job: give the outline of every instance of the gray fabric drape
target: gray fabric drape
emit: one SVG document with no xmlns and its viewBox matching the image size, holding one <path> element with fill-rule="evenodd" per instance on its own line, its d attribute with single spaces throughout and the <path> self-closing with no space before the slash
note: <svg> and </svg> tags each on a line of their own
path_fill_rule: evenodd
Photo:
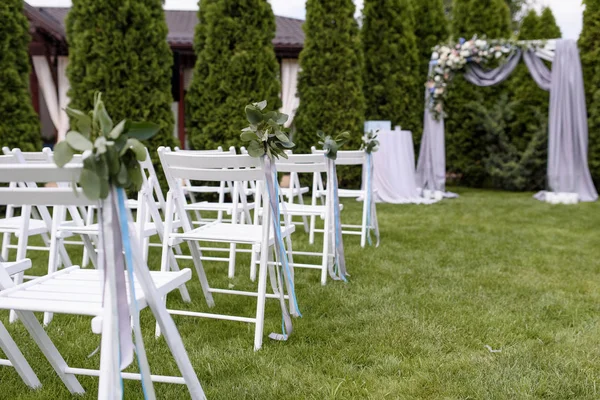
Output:
<svg viewBox="0 0 600 400">
<path fill-rule="evenodd" d="M 467 66 L 464 76 L 467 81 L 475 85 L 482 87 L 487 87 L 499 84 L 506 80 L 512 73 L 519 63 L 521 57 L 521 53 L 520 49 L 516 49 L 514 53 L 511 55 L 506 63 L 499 67 L 491 70 L 484 70 L 481 66 L 474 64 Z"/>
<path fill-rule="evenodd" d="M 438 121 L 432 114 L 427 104 L 429 97 L 429 92 L 426 88 L 425 97 L 424 127 L 416 172 L 416 183 L 419 188 L 437 191 L 445 191 L 446 170 L 445 143 L 445 133 L 444 120 L 442 115 Z M 433 67 L 430 63 L 430 72 Z"/>
<path fill-rule="evenodd" d="M 534 50 L 528 49 L 524 54 L 524 60 L 532 77 L 541 89 L 548 91 L 550 91 L 552 83 L 552 73 L 547 67 L 541 59 L 536 55 Z"/>
<path fill-rule="evenodd" d="M 426 105 L 424 119 L 424 128 L 416 172 L 416 178 L 417 186 L 423 189 L 427 189 L 437 191 L 445 191 L 446 170 L 445 155 L 445 136 L 444 120 L 441 116 L 439 120 L 436 120 Z"/>
<path fill-rule="evenodd" d="M 552 71 L 548 69 L 541 59 L 531 50 L 525 51 L 524 58 L 533 78 L 541 88 L 551 92 L 549 130 L 548 185 L 553 192 L 578 193 L 580 201 L 595 201 L 599 198 L 592 181 L 587 162 L 588 136 L 587 116 L 581 64 L 576 42 L 572 40 L 558 40 L 556 47 Z M 424 128 L 417 169 L 417 183 L 422 189 L 437 190 L 445 190 L 445 180 L 444 121 L 435 119 L 426 104 L 424 118 Z M 493 70 L 486 71 L 478 66 L 469 66 L 465 74 L 467 81 L 479 86 L 491 86 L 502 82 L 513 72 L 522 54 L 518 51 L 511 56 L 506 64 Z M 426 93 L 426 102 L 430 99 Z"/>
<path fill-rule="evenodd" d="M 577 193 L 580 201 L 595 201 L 599 198 L 592 180 L 587 161 L 588 151 L 588 128 L 585 96 L 581 64 L 577 45 L 574 40 L 562 40 L 557 42 L 551 75 L 549 125 L 548 172 L 548 187 L 554 192 Z M 544 64 L 536 55 L 532 74 L 537 82 L 535 75 L 542 71 L 541 75 L 548 75 L 539 66 Z"/>
</svg>

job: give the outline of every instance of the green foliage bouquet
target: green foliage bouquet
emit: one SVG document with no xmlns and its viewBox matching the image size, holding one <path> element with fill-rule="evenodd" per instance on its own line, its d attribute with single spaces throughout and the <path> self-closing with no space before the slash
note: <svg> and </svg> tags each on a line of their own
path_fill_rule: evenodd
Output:
<svg viewBox="0 0 600 400">
<path fill-rule="evenodd" d="M 283 126 L 288 119 L 288 115 L 274 111 L 265 112 L 267 105 L 267 100 L 257 103 L 253 103 L 246 106 L 245 111 L 246 117 L 250 125 L 242 130 L 241 139 L 249 144 L 247 149 L 250 156 L 258 158 L 267 155 L 271 160 L 281 157 L 288 158 L 284 150 L 293 149 L 295 145 L 288 137 L 287 130 Z"/>
<path fill-rule="evenodd" d="M 76 153 L 84 153 L 83 162 L 83 169 L 78 182 L 86 196 L 92 200 L 106 199 L 109 193 L 110 185 L 126 189 L 137 191 L 141 188 L 143 181 L 142 173 L 139 163 L 147 158 L 147 149 L 140 141 L 152 138 L 161 129 L 158 125 L 147 122 L 135 122 L 124 119 L 115 125 L 107 112 L 100 93 L 96 93 L 94 100 L 94 109 L 87 113 L 67 107 L 66 112 L 71 118 L 72 130 L 67 133 L 65 140 L 56 145 L 54 155 L 54 161 L 60 167 L 70 162 Z"/>
</svg>

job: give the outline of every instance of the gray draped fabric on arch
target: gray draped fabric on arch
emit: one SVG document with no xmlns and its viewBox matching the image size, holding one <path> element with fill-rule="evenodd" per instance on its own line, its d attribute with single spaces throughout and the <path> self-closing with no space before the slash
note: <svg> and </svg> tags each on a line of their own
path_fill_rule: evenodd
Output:
<svg viewBox="0 0 600 400">
<path fill-rule="evenodd" d="M 559 40 L 556 44 L 555 57 L 551 72 L 533 50 L 527 50 L 523 56 L 533 78 L 541 88 L 550 92 L 548 168 L 548 189 L 554 192 L 577 193 L 581 201 L 594 201 L 599 198 L 592 181 L 587 162 L 588 132 L 586 107 L 581 64 L 576 42 L 572 40 Z M 446 170 L 445 165 L 444 122 L 443 117 L 436 119 L 426 104 L 425 110 L 423 135 L 417 168 L 417 183 L 421 188 L 438 191 L 445 191 Z M 478 86 L 491 86 L 501 83 L 509 77 L 520 61 L 521 53 L 518 49 L 504 65 L 492 70 L 485 70 L 476 65 L 469 65 L 464 75 L 466 80 Z"/>
</svg>

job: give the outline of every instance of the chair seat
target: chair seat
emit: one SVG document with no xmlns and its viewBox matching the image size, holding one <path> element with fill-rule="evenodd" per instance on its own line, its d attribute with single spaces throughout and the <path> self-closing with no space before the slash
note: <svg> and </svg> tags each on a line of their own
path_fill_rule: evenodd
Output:
<svg viewBox="0 0 600 400">
<path fill-rule="evenodd" d="M 353 189 L 338 189 L 338 197 L 341 198 L 356 198 L 358 199 L 363 198 L 366 192 L 365 190 Z M 320 190 L 317 192 L 319 197 L 320 196 L 325 196 L 326 194 L 326 190 Z M 375 187 L 372 191 L 373 194 L 377 193 L 377 189 Z"/>
<path fill-rule="evenodd" d="M 240 224 L 230 224 L 216 221 L 184 233 L 178 233 L 171 235 L 170 245 L 173 245 L 173 239 L 190 240 L 206 241 L 230 243 L 253 244 L 260 244 L 262 240 L 262 225 Z M 295 227 L 292 225 L 287 227 L 281 226 L 282 237 L 284 238 L 294 233 Z M 269 245 L 274 244 L 274 234 L 271 229 L 269 235 Z"/>
<path fill-rule="evenodd" d="M 191 211 L 223 211 L 229 214 L 233 212 L 233 203 L 221 203 L 207 202 L 203 201 L 189 204 L 185 206 L 185 209 Z M 247 203 L 245 208 L 241 202 L 238 206 L 238 211 L 241 212 L 246 211 L 243 209 L 250 209 L 254 207 L 254 203 Z"/>
<path fill-rule="evenodd" d="M 293 203 L 285 203 L 280 203 L 280 209 L 283 213 L 284 211 L 291 215 L 296 216 L 318 216 L 324 219 L 327 210 L 325 205 L 315 205 L 305 204 L 305 205 Z M 343 204 L 340 204 L 338 209 L 343 210 Z M 262 208 L 261 211 L 262 214 Z"/>
<path fill-rule="evenodd" d="M 309 187 L 303 187 L 299 188 L 293 188 L 295 189 L 287 188 L 280 188 L 280 193 L 287 197 L 292 197 L 292 194 L 295 198 L 296 197 L 302 194 L 305 194 L 309 192 Z"/>
<path fill-rule="evenodd" d="M 230 187 L 221 188 L 218 186 L 185 186 L 182 188 L 184 192 L 189 193 L 214 193 L 218 194 L 223 193 L 230 193 L 231 191 Z"/>
<path fill-rule="evenodd" d="M 18 233 L 20 230 L 21 221 L 22 221 L 21 217 L 12 217 L 0 219 L 0 232 L 6 232 L 15 233 L 18 237 Z M 29 235 L 37 235 L 48 232 L 46 225 L 43 220 L 37 219 L 29 219 L 28 229 Z"/>
<path fill-rule="evenodd" d="M 99 270 L 89 269 L 80 269 L 77 265 L 33 280 L 28 282 L 0 292 L 0 309 L 9 309 L 26 311 L 64 313 L 79 315 L 96 316 L 102 315 L 102 292 L 103 280 Z M 150 274 L 160 295 L 164 296 L 191 279 L 191 270 L 187 268 L 177 272 L 165 272 L 151 271 Z M 144 292 L 138 282 L 135 282 L 136 301 L 139 308 L 143 309 L 147 304 Z M 125 276 L 127 285 L 130 285 L 126 272 Z"/>
</svg>

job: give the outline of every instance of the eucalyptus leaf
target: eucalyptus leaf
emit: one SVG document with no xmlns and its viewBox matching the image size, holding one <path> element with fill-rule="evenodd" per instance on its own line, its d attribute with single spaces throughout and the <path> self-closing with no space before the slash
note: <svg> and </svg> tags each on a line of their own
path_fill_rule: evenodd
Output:
<svg viewBox="0 0 600 400">
<path fill-rule="evenodd" d="M 263 120 L 263 116 L 261 112 L 255 108 L 247 105 L 245 110 L 247 119 L 250 124 L 255 125 L 260 124 Z"/>
<path fill-rule="evenodd" d="M 116 139 L 123 133 L 127 120 L 123 120 L 117 124 L 110 132 L 107 136 L 111 139 Z"/>
<path fill-rule="evenodd" d="M 248 152 L 250 156 L 255 157 L 261 157 L 265 154 L 265 150 L 263 146 L 257 142 L 256 141 L 252 141 L 248 147 Z"/>
<path fill-rule="evenodd" d="M 86 114 L 81 111 L 67 107 L 66 106 L 65 111 L 69 117 L 71 117 L 77 128 L 79 132 L 85 136 L 85 137 L 90 138 L 91 129 L 92 121 L 90 117 Z"/>
<path fill-rule="evenodd" d="M 75 150 L 82 152 L 88 150 L 93 150 L 93 146 L 92 142 L 80 133 L 75 131 L 69 131 L 66 135 L 65 139 L 68 144 Z"/>
<path fill-rule="evenodd" d="M 262 101 L 254 104 L 261 111 L 265 109 L 267 105 L 267 101 L 265 100 Z"/>
<path fill-rule="evenodd" d="M 278 114 L 276 122 L 279 124 L 284 124 L 288 121 L 289 117 L 287 114 L 279 113 Z"/>
<path fill-rule="evenodd" d="M 104 105 L 101 101 L 97 111 L 97 116 L 100 126 L 101 132 L 105 135 L 109 135 L 113 128 L 114 127 L 113 122 L 109 115 Z"/>
<path fill-rule="evenodd" d="M 241 135 L 241 140 L 246 141 L 257 140 L 258 138 L 255 132 L 249 131 L 243 131 Z"/>
<path fill-rule="evenodd" d="M 123 162 L 121 162 L 119 171 L 116 177 L 117 184 L 122 187 L 126 187 L 129 183 L 129 176 L 126 164 Z"/>
<path fill-rule="evenodd" d="M 149 122 L 134 122 L 130 121 L 127 125 L 127 134 L 130 138 L 134 138 L 141 141 L 148 140 L 155 136 L 160 130 L 160 125 Z"/>
<path fill-rule="evenodd" d="M 290 142 L 290 140 L 287 135 L 284 132 L 278 131 L 276 133 L 277 140 L 278 138 L 282 143 L 286 143 Z"/>
<path fill-rule="evenodd" d="M 93 172 L 89 170 L 84 168 L 81 173 L 79 181 L 84 193 L 88 199 L 95 201 L 100 199 L 101 191 L 101 181 L 100 177 Z"/>
<path fill-rule="evenodd" d="M 72 160 L 74 154 L 73 150 L 66 141 L 61 141 L 55 145 L 54 149 L 54 153 L 53 155 L 54 161 L 58 167 L 62 167 Z"/>
<path fill-rule="evenodd" d="M 102 154 L 106 153 L 107 149 L 107 141 L 105 137 L 101 136 L 95 140 L 94 145 L 97 154 Z"/>
</svg>

